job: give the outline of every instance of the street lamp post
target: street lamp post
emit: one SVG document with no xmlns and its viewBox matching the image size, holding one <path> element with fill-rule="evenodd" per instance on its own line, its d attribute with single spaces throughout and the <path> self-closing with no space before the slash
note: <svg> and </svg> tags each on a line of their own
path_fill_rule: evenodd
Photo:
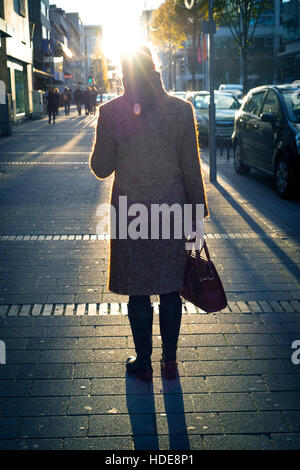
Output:
<svg viewBox="0 0 300 470">
<path fill-rule="evenodd" d="M 215 24 L 213 20 L 213 0 L 209 0 L 209 19 L 208 23 L 209 35 L 209 89 L 210 93 L 209 116 L 209 150 L 210 172 L 210 181 L 215 182 L 217 178 L 216 157 L 216 144 L 215 140 L 216 136 L 215 115 L 214 85 L 214 75 L 213 62 L 214 42 L 213 44 L 215 29 Z"/>
<path fill-rule="evenodd" d="M 208 51 L 209 69 L 209 90 L 210 94 L 209 115 L 209 151 L 210 173 L 210 181 L 215 182 L 217 178 L 216 151 L 216 144 L 215 140 L 216 136 L 215 113 L 214 86 L 214 73 L 213 66 L 214 46 L 213 42 L 216 29 L 216 25 L 213 19 L 214 0 L 209 0 L 209 15 L 208 22 L 203 20 L 202 25 L 202 32 L 209 34 L 209 47 Z M 190 9 L 194 7 L 194 0 L 185 0 L 185 4 L 186 8 Z"/>
</svg>

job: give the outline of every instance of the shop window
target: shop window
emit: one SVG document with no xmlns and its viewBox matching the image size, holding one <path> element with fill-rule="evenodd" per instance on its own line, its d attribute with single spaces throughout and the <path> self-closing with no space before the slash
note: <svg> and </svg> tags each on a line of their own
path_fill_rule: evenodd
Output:
<svg viewBox="0 0 300 470">
<path fill-rule="evenodd" d="M 16 13 L 24 17 L 26 17 L 26 4 L 25 0 L 13 0 L 14 10 Z"/>
<path fill-rule="evenodd" d="M 44 26 L 42 26 L 42 38 L 45 39 L 49 39 L 48 35 L 48 31 L 46 27 Z"/>
<path fill-rule="evenodd" d="M 0 18 L 3 18 L 4 20 L 4 1 L 2 0 L 0 0 Z"/>
<path fill-rule="evenodd" d="M 19 0 L 20 6 L 20 15 L 23 15 L 21 16 L 26 17 L 26 1 L 24 0 Z"/>
<path fill-rule="evenodd" d="M 14 11 L 18 14 L 20 14 L 20 0 L 14 0 L 13 3 L 14 7 Z"/>
<path fill-rule="evenodd" d="M 41 11 L 44 16 L 47 17 L 47 9 L 45 3 L 41 0 Z"/>
<path fill-rule="evenodd" d="M 21 114 L 25 112 L 25 107 L 24 100 L 25 96 L 24 91 L 24 78 L 23 71 L 15 70 L 15 80 L 16 100 L 16 114 Z"/>
</svg>

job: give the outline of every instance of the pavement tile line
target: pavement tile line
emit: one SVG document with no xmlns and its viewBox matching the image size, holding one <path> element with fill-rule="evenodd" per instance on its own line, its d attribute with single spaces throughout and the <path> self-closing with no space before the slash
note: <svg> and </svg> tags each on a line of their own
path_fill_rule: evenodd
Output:
<svg viewBox="0 0 300 470">
<path fill-rule="evenodd" d="M 111 302 L 113 303 L 96 303 L 64 304 L 14 304 L 0 305 L 0 316 L 5 317 L 44 316 L 91 316 L 114 315 L 128 315 L 127 303 Z M 274 300 L 272 301 L 228 301 L 228 306 L 220 312 L 210 313 L 206 313 L 191 303 L 187 302 L 183 302 L 182 309 L 182 314 L 200 314 L 211 315 L 215 317 L 220 313 L 225 314 L 248 314 L 267 313 L 300 313 L 300 300 L 287 301 L 281 300 Z M 154 314 L 159 314 L 159 302 L 153 302 Z"/>
<path fill-rule="evenodd" d="M 90 155 L 91 152 L 87 151 L 70 151 L 58 152 L 52 151 L 54 152 L 48 151 L 25 151 L 19 152 L 21 151 L 5 151 L 0 153 L 3 155 Z"/>
<path fill-rule="evenodd" d="M 0 241 L 30 241 L 35 240 L 58 241 L 67 241 L 74 240 L 78 241 L 83 240 L 109 240 L 109 234 L 105 233 L 100 234 L 31 234 L 22 234 L 0 235 Z M 274 238 L 281 238 L 289 237 L 289 235 L 279 234 L 274 232 L 268 233 L 242 232 L 244 233 L 205 233 L 205 239 L 251 239 Z"/>
<path fill-rule="evenodd" d="M 75 162 L 62 161 L 58 162 L 34 162 L 16 161 L 12 161 L 10 162 L 0 162 L 0 165 L 53 165 L 51 166 L 60 165 L 78 165 L 76 164 L 83 165 L 87 165 L 90 163 L 86 161 L 82 162 L 81 161 Z"/>
</svg>

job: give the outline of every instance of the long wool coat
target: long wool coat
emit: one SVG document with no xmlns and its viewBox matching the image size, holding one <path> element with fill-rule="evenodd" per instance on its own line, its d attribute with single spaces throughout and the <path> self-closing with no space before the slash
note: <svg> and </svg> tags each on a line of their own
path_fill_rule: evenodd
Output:
<svg viewBox="0 0 300 470">
<path fill-rule="evenodd" d="M 126 196 L 128 209 L 133 203 L 142 203 L 150 210 L 152 204 L 179 204 L 183 207 L 185 203 L 204 205 L 204 216 L 208 215 L 204 186 L 202 178 L 194 115 L 192 105 L 167 93 L 163 87 L 159 73 L 153 72 L 152 81 L 156 96 L 156 106 L 144 115 L 134 112 L 133 105 L 127 93 L 101 106 L 94 145 L 90 160 L 91 171 L 100 179 L 105 179 L 114 172 L 114 180 L 111 198 L 111 203 L 116 211 L 117 219 L 128 216 L 119 206 L 119 196 Z M 182 289 L 184 281 L 185 255 L 185 234 L 179 239 L 172 238 L 172 222 L 170 239 L 135 239 L 116 233 L 117 237 L 110 240 L 110 253 L 109 290 L 118 294 L 131 295 L 149 295 L 169 293 Z M 133 217 L 127 217 L 128 229 L 130 223 L 139 216 L 138 211 Z M 151 235 L 151 217 L 147 218 L 149 234 Z"/>
</svg>

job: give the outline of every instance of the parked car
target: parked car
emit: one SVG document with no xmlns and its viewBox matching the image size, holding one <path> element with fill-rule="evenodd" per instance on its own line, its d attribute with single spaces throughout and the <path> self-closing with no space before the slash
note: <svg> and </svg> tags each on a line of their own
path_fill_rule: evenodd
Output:
<svg viewBox="0 0 300 470">
<path fill-rule="evenodd" d="M 228 92 L 232 93 L 237 99 L 241 102 L 243 95 L 243 86 L 239 84 L 221 84 L 219 87 L 219 91 Z"/>
<path fill-rule="evenodd" d="M 116 97 L 116 95 L 114 94 L 103 93 L 102 98 L 102 103 L 104 103 Z M 100 93 L 97 97 L 97 103 L 100 104 L 101 102 L 101 97 Z"/>
<path fill-rule="evenodd" d="M 233 132 L 234 124 L 234 119 L 236 111 L 240 108 L 240 102 L 231 94 L 218 91 L 214 91 L 216 114 L 216 139 L 230 140 Z M 199 137 L 200 140 L 207 140 L 209 132 L 209 110 L 210 94 L 206 91 L 202 91 L 200 92 L 191 92 L 187 94 L 186 100 L 192 103 L 195 109 L 195 114 L 197 122 Z"/>
<path fill-rule="evenodd" d="M 187 96 L 187 92 L 185 91 L 171 91 L 170 94 L 176 97 L 178 97 L 185 100 L 186 96 Z"/>
<path fill-rule="evenodd" d="M 257 87 L 249 91 L 239 112 L 236 114 L 234 132 L 232 137 L 234 150 L 234 164 L 236 172 L 240 174 L 248 173 L 252 167 L 274 176 L 277 191 L 280 197 L 287 198 L 293 193 L 300 176 L 300 85 L 289 85 L 273 85 Z"/>
</svg>

